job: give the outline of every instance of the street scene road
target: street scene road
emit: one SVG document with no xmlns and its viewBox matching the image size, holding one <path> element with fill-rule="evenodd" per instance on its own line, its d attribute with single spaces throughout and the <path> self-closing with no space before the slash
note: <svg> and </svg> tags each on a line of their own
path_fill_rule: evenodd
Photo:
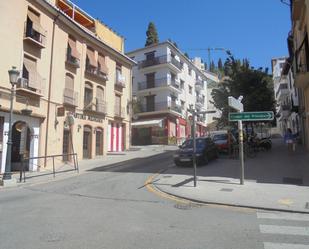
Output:
<svg viewBox="0 0 309 249">
<path fill-rule="evenodd" d="M 21 248 L 25 249 L 50 248 L 152 248 L 169 248 L 173 249 L 190 248 L 269 249 L 276 248 L 306 249 L 309 244 L 309 214 L 292 213 L 213 205 L 204 205 L 168 196 L 158 190 L 150 191 L 146 184 L 148 179 L 161 170 L 164 178 L 164 171 L 173 170 L 175 175 L 184 171 L 190 172 L 191 168 L 181 168 L 177 170 L 173 163 L 172 150 L 145 158 L 138 158 L 108 166 L 95 167 L 84 172 L 79 175 L 46 183 L 35 183 L 22 186 L 18 188 L 0 189 L 0 228 L 1 248 L 6 249 Z M 211 162 L 206 166 L 198 167 L 199 171 L 205 170 L 212 171 L 221 166 L 215 162 Z M 267 155 L 260 154 L 257 158 L 250 160 L 260 161 Z"/>
</svg>

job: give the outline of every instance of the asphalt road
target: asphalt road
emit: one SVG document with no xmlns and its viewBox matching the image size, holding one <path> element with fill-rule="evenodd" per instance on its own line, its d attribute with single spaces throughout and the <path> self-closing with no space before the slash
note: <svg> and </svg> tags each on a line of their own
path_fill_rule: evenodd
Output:
<svg viewBox="0 0 309 249">
<path fill-rule="evenodd" d="M 99 167 L 93 170 L 75 177 L 50 183 L 21 187 L 22 188 L 0 190 L 0 249 L 97 249 L 101 248 L 112 249 L 220 249 L 309 249 L 309 216 L 300 214 L 290 214 L 224 207 L 195 205 L 187 203 L 177 202 L 148 191 L 145 185 L 147 178 L 160 170 L 172 165 L 172 156 L 168 153 L 150 158 L 133 160 L 120 164 L 108 169 Z"/>
</svg>

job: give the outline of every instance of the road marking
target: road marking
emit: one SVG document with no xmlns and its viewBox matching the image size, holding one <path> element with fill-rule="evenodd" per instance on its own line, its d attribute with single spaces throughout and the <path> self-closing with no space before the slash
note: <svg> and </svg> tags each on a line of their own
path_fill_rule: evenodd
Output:
<svg viewBox="0 0 309 249">
<path fill-rule="evenodd" d="M 294 235 L 305 236 L 309 236 L 309 227 L 305 227 L 289 226 L 268 225 L 259 225 L 260 231 L 261 233 L 274 234 Z"/>
<path fill-rule="evenodd" d="M 264 242 L 264 249 L 308 249 L 309 247 L 309 245 L 299 244 L 290 244 L 280 243 L 276 243 Z"/>
<path fill-rule="evenodd" d="M 273 213 L 261 212 L 257 212 L 257 218 L 260 219 L 267 219 L 282 220 L 286 220 L 303 221 L 309 221 L 309 215 L 304 214 L 288 213 Z"/>
<path fill-rule="evenodd" d="M 277 203 L 284 205 L 289 206 L 294 203 L 291 199 L 281 199 L 277 201 L 279 202 Z"/>
</svg>

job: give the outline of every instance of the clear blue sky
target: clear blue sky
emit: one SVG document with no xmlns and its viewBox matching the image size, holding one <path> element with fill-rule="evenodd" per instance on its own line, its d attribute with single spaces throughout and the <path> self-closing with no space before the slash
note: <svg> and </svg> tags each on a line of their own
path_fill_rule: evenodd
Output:
<svg viewBox="0 0 309 249">
<path fill-rule="evenodd" d="M 278 0 L 167 0 L 121 0 L 115 1 L 71 0 L 92 16 L 101 20 L 126 38 L 125 48 L 126 52 L 144 46 L 146 37 L 145 33 L 149 21 L 153 21 L 156 25 L 160 40 L 163 41 L 169 38 L 176 42 L 181 50 L 189 53 L 190 57 L 200 56 L 207 62 L 207 51 L 195 51 L 190 49 L 214 47 L 223 47 L 231 50 L 236 58 L 248 58 L 254 67 L 270 67 L 271 58 L 284 56 L 288 54 L 286 42 L 287 35 L 290 29 L 290 22 L 289 7 L 283 4 Z M 225 59 L 225 54 L 221 52 L 215 52 L 210 55 L 216 60 L 219 56 Z"/>
</svg>

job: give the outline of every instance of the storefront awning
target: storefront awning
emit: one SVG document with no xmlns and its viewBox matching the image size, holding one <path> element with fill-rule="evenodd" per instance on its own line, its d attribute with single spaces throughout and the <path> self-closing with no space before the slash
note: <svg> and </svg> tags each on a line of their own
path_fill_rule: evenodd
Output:
<svg viewBox="0 0 309 249">
<path fill-rule="evenodd" d="M 135 128 L 139 128 L 156 127 L 161 127 L 162 129 L 163 125 L 163 119 L 158 119 L 160 120 L 149 120 L 134 122 L 132 123 L 132 127 Z"/>
</svg>

